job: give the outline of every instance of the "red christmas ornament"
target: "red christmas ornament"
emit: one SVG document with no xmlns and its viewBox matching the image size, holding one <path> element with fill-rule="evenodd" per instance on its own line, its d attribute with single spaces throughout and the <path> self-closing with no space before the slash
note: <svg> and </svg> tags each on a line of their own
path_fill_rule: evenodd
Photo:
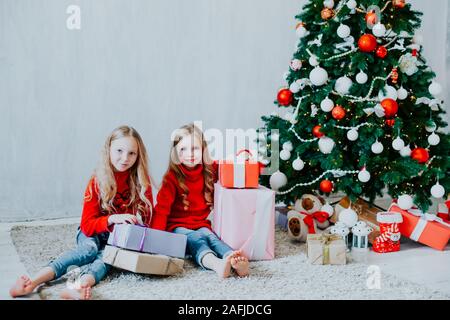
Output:
<svg viewBox="0 0 450 320">
<path fill-rule="evenodd" d="M 390 98 L 387 98 L 382 101 L 381 100 L 381 105 L 383 108 L 385 113 L 385 117 L 387 118 L 391 118 L 395 116 L 398 110 L 398 105 L 396 101 Z"/>
<path fill-rule="evenodd" d="M 337 120 L 340 120 L 345 117 L 346 112 L 344 108 L 343 109 L 340 105 L 336 105 L 332 110 L 332 117 Z"/>
<path fill-rule="evenodd" d="M 321 127 L 320 125 L 316 125 L 312 130 L 312 132 L 315 137 L 319 138 L 325 136 L 323 135 L 325 134 L 320 131 Z"/>
<path fill-rule="evenodd" d="M 399 8 L 397 9 L 401 9 L 404 8 L 406 4 L 405 0 L 393 0 L 392 2 L 394 7 Z"/>
<path fill-rule="evenodd" d="M 395 123 L 395 120 L 393 119 L 386 119 L 385 122 L 388 126 L 393 127 Z"/>
<path fill-rule="evenodd" d="M 382 59 L 384 59 L 387 55 L 387 49 L 383 46 L 379 46 L 376 51 L 376 53 L 377 57 L 378 57 Z"/>
<path fill-rule="evenodd" d="M 376 48 L 377 44 L 376 39 L 376 37 L 370 34 L 365 34 L 361 36 L 358 41 L 358 45 L 359 49 L 363 52 L 373 52 Z"/>
<path fill-rule="evenodd" d="M 322 192 L 326 193 L 330 193 L 333 189 L 333 183 L 331 181 L 327 180 L 322 180 L 320 183 L 320 187 L 319 187 Z"/>
<path fill-rule="evenodd" d="M 411 158 L 419 162 L 420 163 L 424 163 L 428 161 L 429 159 L 429 154 L 427 150 L 423 148 L 416 148 L 414 149 L 413 149 L 410 156 L 411 156 Z"/>
<path fill-rule="evenodd" d="M 293 99 L 293 94 L 290 90 L 286 88 L 281 88 L 283 89 L 280 89 L 277 95 L 277 100 L 280 106 L 289 106 L 291 103 Z"/>
<path fill-rule="evenodd" d="M 367 25 L 374 26 L 378 21 L 378 17 L 374 10 L 369 12 L 367 12 L 365 18 Z"/>
<path fill-rule="evenodd" d="M 417 57 L 418 53 L 417 49 L 413 49 L 411 54 L 413 55 L 411 56 Z"/>
</svg>

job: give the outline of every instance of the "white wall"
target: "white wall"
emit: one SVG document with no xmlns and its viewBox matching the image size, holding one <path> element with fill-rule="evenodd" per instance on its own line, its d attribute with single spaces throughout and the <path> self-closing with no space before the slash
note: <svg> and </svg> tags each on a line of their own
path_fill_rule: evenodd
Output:
<svg viewBox="0 0 450 320">
<path fill-rule="evenodd" d="M 294 17 L 306 1 L 282 0 L 199 0 L 191 1 L 177 0 L 131 1 L 109 0 L 0 0 L 0 156 L 0 221 L 73 216 L 80 215 L 83 191 L 96 162 L 105 138 L 113 128 L 121 124 L 133 125 L 141 134 L 148 148 L 153 176 L 158 184 L 167 165 L 170 134 L 174 128 L 193 120 L 203 120 L 204 128 L 250 128 L 260 126 L 260 115 L 271 113 L 277 89 L 283 84 L 282 75 L 287 68 L 295 46 Z M 445 50 L 447 0 L 433 0 L 433 7 L 426 1 L 412 1 L 425 12 L 423 28 L 427 56 L 442 83 L 446 80 Z M 71 3 L 81 7 L 81 30 L 66 29 L 66 9 Z"/>
</svg>

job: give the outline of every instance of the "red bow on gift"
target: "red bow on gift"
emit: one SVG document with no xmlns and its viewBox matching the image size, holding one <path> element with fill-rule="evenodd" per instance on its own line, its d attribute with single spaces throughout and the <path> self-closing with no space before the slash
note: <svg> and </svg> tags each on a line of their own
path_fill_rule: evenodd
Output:
<svg viewBox="0 0 450 320">
<path fill-rule="evenodd" d="M 315 234 L 316 232 L 314 225 L 314 219 L 318 221 L 320 223 L 322 223 L 328 220 L 329 216 L 330 215 L 326 212 L 322 211 L 316 211 L 315 213 L 309 214 L 305 212 L 300 212 L 305 215 L 307 216 L 303 219 L 304 223 L 308 226 L 308 233 L 311 234 Z"/>
</svg>

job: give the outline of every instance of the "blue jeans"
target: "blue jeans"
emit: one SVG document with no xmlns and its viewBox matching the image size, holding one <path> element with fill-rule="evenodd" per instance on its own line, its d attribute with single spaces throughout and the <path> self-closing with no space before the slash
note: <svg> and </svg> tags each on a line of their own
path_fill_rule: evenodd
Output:
<svg viewBox="0 0 450 320">
<path fill-rule="evenodd" d="M 81 230 L 79 229 L 76 236 L 77 247 L 64 253 L 56 259 L 50 262 L 48 266 L 52 268 L 55 274 L 55 280 L 67 273 L 69 267 L 74 266 L 81 267 L 81 274 L 90 274 L 95 278 L 96 284 L 105 277 L 107 273 L 111 268 L 111 266 L 104 263 L 102 259 L 103 250 L 107 241 L 108 233 L 101 234 L 90 237 L 85 236 Z"/>
<path fill-rule="evenodd" d="M 177 227 L 179 228 L 174 229 L 173 233 L 184 234 L 187 236 L 187 251 L 202 268 L 206 269 L 202 263 L 202 259 L 207 253 L 211 253 L 220 258 L 224 258 L 233 252 L 233 249 L 231 248 L 217 237 L 209 228 L 203 227 L 197 230 L 193 230 L 182 227 Z"/>
</svg>

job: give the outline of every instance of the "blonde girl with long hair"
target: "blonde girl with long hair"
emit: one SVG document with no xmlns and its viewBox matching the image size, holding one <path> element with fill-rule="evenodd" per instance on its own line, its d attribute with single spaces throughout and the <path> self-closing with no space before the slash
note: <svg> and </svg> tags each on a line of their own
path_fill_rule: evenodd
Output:
<svg viewBox="0 0 450 320">
<path fill-rule="evenodd" d="M 115 129 L 108 137 L 102 150 L 100 162 L 90 180 L 85 191 L 81 222 L 76 235 L 77 248 L 66 252 L 38 272 L 35 277 L 31 278 L 25 275 L 21 276 L 11 288 L 10 293 L 11 297 L 23 296 L 31 293 L 40 285 L 46 282 L 57 279 L 68 272 L 68 268 L 72 266 L 81 266 L 81 274 L 76 286 L 61 291 L 61 297 L 65 299 L 91 299 L 91 288 L 105 277 L 111 267 L 102 261 L 102 254 L 109 235 L 115 225 L 124 223 L 149 225 L 153 211 L 153 203 L 151 183 L 148 167 L 148 158 L 145 146 L 139 134 L 134 128 L 127 126 L 122 126 Z"/>
<path fill-rule="evenodd" d="M 222 278 L 229 277 L 233 269 L 239 276 L 247 276 L 249 272 L 249 264 L 248 260 L 241 251 L 235 251 L 217 237 L 211 229 L 211 223 L 207 218 L 213 206 L 214 183 L 217 179 L 217 166 L 210 158 L 208 147 L 201 130 L 193 124 L 188 124 L 176 130 L 172 138 L 173 142 L 171 146 L 169 165 L 157 197 L 157 202 L 151 224 L 153 228 L 187 235 L 187 251 L 202 268 L 213 270 Z"/>
</svg>

